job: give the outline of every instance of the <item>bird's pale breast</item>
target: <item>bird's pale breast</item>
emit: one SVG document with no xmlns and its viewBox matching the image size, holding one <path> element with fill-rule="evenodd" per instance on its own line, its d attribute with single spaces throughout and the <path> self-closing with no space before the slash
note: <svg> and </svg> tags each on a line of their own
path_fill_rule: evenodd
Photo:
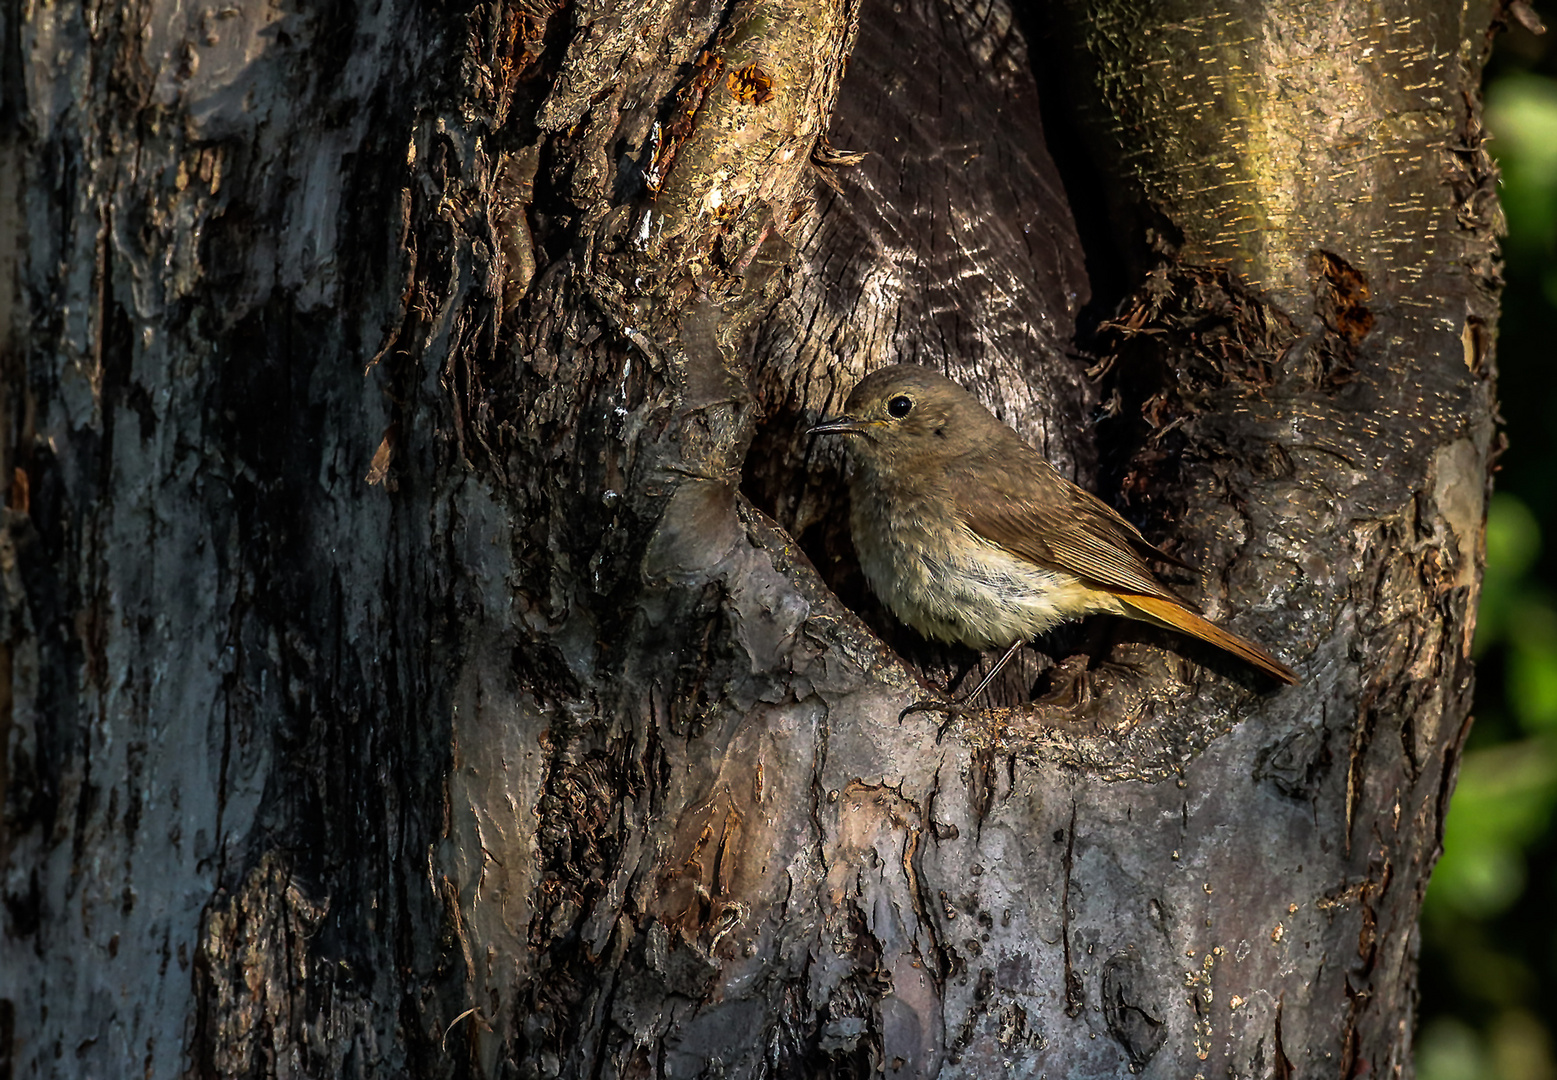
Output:
<svg viewBox="0 0 1557 1080">
<path fill-rule="evenodd" d="M 950 498 L 916 497 L 900 490 L 894 492 L 862 476 L 852 489 L 851 530 L 865 575 L 872 589 L 900 620 L 928 637 L 981 649 L 1001 648 L 1037 636 L 1057 624 L 1099 612 L 1121 613 L 1121 605 L 1111 596 L 1070 574 L 1041 567 L 978 536 L 955 516 Z"/>
</svg>

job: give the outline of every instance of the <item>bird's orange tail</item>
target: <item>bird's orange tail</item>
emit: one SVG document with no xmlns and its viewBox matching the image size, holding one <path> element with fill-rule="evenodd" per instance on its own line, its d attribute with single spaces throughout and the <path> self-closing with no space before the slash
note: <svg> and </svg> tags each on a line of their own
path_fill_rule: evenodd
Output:
<svg viewBox="0 0 1557 1080">
<path fill-rule="evenodd" d="M 1171 628 L 1208 642 L 1233 654 L 1288 684 L 1299 682 L 1297 673 L 1259 646 L 1219 627 L 1185 607 L 1171 600 L 1144 595 L 1116 594 L 1131 615 L 1142 620 Z"/>
</svg>

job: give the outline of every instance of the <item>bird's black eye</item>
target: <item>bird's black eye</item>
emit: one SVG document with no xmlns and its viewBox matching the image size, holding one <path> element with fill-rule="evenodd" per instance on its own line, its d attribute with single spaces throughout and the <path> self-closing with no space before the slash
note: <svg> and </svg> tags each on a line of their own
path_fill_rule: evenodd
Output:
<svg viewBox="0 0 1557 1080">
<path fill-rule="evenodd" d="M 908 396 L 900 395 L 891 399 L 887 405 L 887 411 L 891 417 L 900 419 L 908 415 L 914 404 Z"/>
</svg>

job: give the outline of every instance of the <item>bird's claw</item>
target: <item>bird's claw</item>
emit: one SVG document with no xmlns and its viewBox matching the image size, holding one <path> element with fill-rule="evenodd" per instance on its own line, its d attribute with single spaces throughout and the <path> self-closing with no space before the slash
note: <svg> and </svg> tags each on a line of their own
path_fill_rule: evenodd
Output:
<svg viewBox="0 0 1557 1080">
<path fill-rule="evenodd" d="M 910 714 L 925 711 L 935 711 L 946 707 L 946 703 L 930 700 L 921 700 L 913 703 L 902 709 L 898 716 L 898 721 L 901 725 Z"/>
<path fill-rule="evenodd" d="M 911 713 L 933 711 L 938 712 L 954 710 L 958 705 L 952 701 L 933 699 L 925 699 L 913 703 L 901 710 L 898 718 L 900 724 Z"/>
<path fill-rule="evenodd" d="M 923 712 L 941 712 L 947 714 L 946 718 L 937 728 L 936 742 L 940 743 L 951 726 L 970 711 L 965 702 L 926 699 L 913 703 L 900 712 L 899 719 L 900 724 L 910 713 Z"/>
<path fill-rule="evenodd" d="M 961 719 L 967 710 L 960 705 L 949 707 L 947 717 L 937 728 L 936 742 L 938 746 L 943 740 L 947 732 L 957 720 Z"/>
</svg>

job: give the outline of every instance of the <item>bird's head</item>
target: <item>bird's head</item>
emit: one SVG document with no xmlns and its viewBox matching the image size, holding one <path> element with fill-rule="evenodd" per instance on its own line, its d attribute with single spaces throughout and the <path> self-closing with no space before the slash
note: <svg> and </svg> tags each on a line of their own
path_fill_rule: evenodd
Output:
<svg viewBox="0 0 1557 1080">
<path fill-rule="evenodd" d="M 898 365 L 874 371 L 853 388 L 842 415 L 830 418 L 809 430 L 811 435 L 841 434 L 855 437 L 850 448 L 857 461 L 876 466 L 907 461 L 926 462 L 946 459 L 967 451 L 980 441 L 1003 430 L 1003 426 L 962 387 L 930 369 L 915 365 Z"/>
</svg>

